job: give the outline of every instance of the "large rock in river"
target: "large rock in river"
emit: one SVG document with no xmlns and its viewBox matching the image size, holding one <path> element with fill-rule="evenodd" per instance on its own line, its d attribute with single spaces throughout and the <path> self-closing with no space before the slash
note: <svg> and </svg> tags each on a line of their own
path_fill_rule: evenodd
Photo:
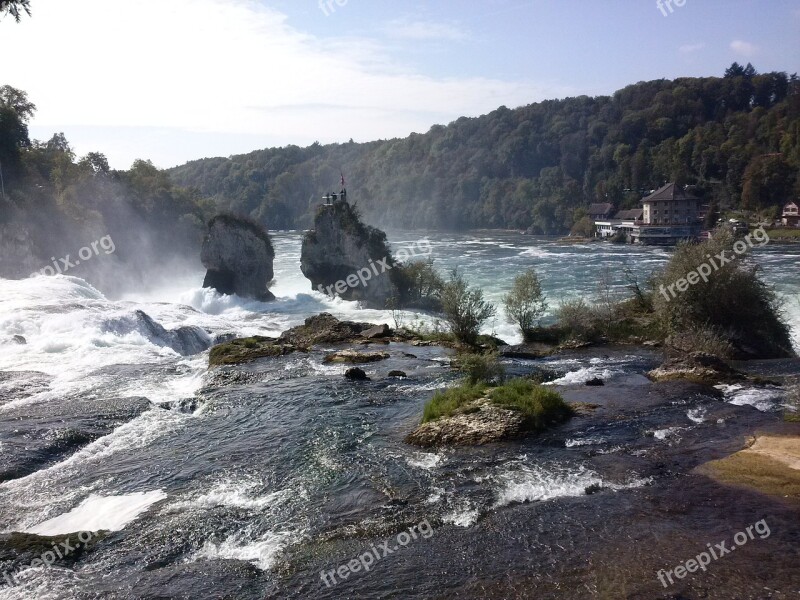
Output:
<svg viewBox="0 0 800 600">
<path fill-rule="evenodd" d="M 267 289 L 274 276 L 273 266 L 274 250 L 266 229 L 255 221 L 246 218 L 225 214 L 215 216 L 209 223 L 208 232 L 203 243 L 201 254 L 201 260 L 207 271 L 203 286 L 216 289 L 220 293 L 267 301 L 274 299 L 274 295 Z"/>
<path fill-rule="evenodd" d="M 314 229 L 306 233 L 302 244 L 301 261 L 301 271 L 312 282 L 312 288 L 330 296 L 338 296 L 346 300 L 359 301 L 366 306 L 376 308 L 386 308 L 388 299 L 400 297 L 398 289 L 392 278 L 392 270 L 396 266 L 387 243 L 385 233 L 362 223 L 356 211 L 345 200 L 329 205 L 320 205 L 314 223 Z"/>
</svg>

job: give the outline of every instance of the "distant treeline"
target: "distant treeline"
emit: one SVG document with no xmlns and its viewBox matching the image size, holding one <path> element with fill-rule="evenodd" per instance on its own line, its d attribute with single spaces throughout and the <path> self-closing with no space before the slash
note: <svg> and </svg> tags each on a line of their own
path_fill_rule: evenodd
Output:
<svg viewBox="0 0 800 600">
<path fill-rule="evenodd" d="M 346 174 L 350 201 L 356 201 L 367 220 L 385 227 L 453 229 L 482 228 L 516 228 L 547 234 L 565 232 L 582 214 L 579 209 L 593 202 L 613 202 L 619 209 L 636 206 L 644 193 L 669 181 L 697 185 L 696 192 L 719 207 L 773 210 L 800 193 L 800 79 L 781 72 L 758 74 L 752 66 L 731 65 L 722 78 L 686 78 L 636 83 L 609 96 L 568 98 L 541 102 L 512 110 L 504 107 L 477 118 L 461 118 L 446 126 L 435 125 L 426 133 L 385 141 L 265 149 L 238 156 L 197 160 L 168 171 L 175 184 L 193 188 L 226 210 L 252 215 L 274 229 L 307 227 L 323 192 L 334 191 L 342 171 Z"/>
</svg>

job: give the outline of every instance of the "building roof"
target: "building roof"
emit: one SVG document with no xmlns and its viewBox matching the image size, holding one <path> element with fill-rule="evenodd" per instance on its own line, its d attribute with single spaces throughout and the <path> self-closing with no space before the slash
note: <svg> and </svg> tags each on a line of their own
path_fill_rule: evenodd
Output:
<svg viewBox="0 0 800 600">
<path fill-rule="evenodd" d="M 795 209 L 800 208 L 800 207 L 796 202 L 792 201 L 791 201 L 786 204 L 785 204 L 783 208 L 785 210 L 793 206 Z"/>
<path fill-rule="evenodd" d="M 687 200 L 698 200 L 698 198 L 685 191 L 682 187 L 677 185 L 674 183 L 669 183 L 662 187 L 643 199 L 642 202 L 680 201 Z"/>
<path fill-rule="evenodd" d="M 641 220 L 643 216 L 643 209 L 639 208 L 637 209 L 633 209 L 620 211 L 615 215 L 614 219 L 619 220 Z"/>
<path fill-rule="evenodd" d="M 603 216 L 610 215 L 614 208 L 613 204 L 609 203 L 594 203 L 596 204 L 591 204 L 588 210 L 588 215 L 599 215 Z"/>
</svg>

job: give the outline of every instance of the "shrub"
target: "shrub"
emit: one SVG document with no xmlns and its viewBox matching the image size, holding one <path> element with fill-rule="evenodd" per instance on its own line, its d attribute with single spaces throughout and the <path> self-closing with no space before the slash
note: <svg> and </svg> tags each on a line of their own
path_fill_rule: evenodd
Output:
<svg viewBox="0 0 800 600">
<path fill-rule="evenodd" d="M 588 341 L 597 335 L 597 322 L 595 317 L 593 308 L 582 298 L 578 298 L 561 302 L 556 312 L 558 322 L 558 326 L 562 331 L 562 336 L 579 340 Z"/>
<path fill-rule="evenodd" d="M 499 355 L 495 352 L 491 352 L 486 354 L 470 353 L 466 353 L 459 355 L 456 359 L 456 364 L 458 369 L 464 376 L 467 383 L 473 385 L 481 382 L 486 383 L 491 383 L 503 380 L 505 371 L 499 360 Z"/>
<path fill-rule="evenodd" d="M 529 380 L 523 379 L 515 379 L 491 391 L 489 397 L 493 403 L 503 407 L 522 412 L 525 418 L 526 428 L 536 431 L 540 431 L 569 419 L 574 413 L 573 409 L 568 405 L 558 393 L 546 387 L 540 386 Z"/>
<path fill-rule="evenodd" d="M 396 302 L 397 306 L 412 306 L 425 309 L 436 310 L 441 309 L 441 296 L 445 283 L 440 275 L 433 266 L 433 258 L 428 260 L 411 262 L 404 265 L 398 265 L 390 273 L 394 282 L 398 289 L 400 297 Z"/>
<path fill-rule="evenodd" d="M 481 326 L 497 313 L 494 305 L 484 299 L 482 289 L 470 289 L 465 279 L 457 270 L 453 270 L 449 281 L 444 285 L 441 296 L 442 306 L 444 317 L 452 333 L 458 341 L 465 344 L 474 345 L 477 339 Z"/>
<path fill-rule="evenodd" d="M 789 328 L 784 321 L 780 302 L 773 290 L 762 281 L 755 266 L 750 265 L 745 254 L 737 254 L 733 252 L 734 237 L 729 231 L 719 229 L 715 233 L 713 239 L 696 244 L 680 244 L 665 269 L 654 277 L 653 281 L 656 292 L 653 297 L 654 310 L 665 337 L 679 336 L 698 329 L 710 329 L 730 344 L 742 355 L 775 358 L 794 356 Z M 710 259 L 723 253 L 732 260 L 721 266 L 715 258 L 716 269 L 712 269 L 706 281 L 700 280 L 683 292 L 677 291 L 674 297 L 668 290 L 703 265 L 711 265 Z"/>
<path fill-rule="evenodd" d="M 530 338 L 531 333 L 548 308 L 546 297 L 542 290 L 540 281 L 534 269 L 530 269 L 515 278 L 511 291 L 503 297 L 503 302 L 507 316 L 509 322 L 517 324 L 526 339 Z"/>
</svg>

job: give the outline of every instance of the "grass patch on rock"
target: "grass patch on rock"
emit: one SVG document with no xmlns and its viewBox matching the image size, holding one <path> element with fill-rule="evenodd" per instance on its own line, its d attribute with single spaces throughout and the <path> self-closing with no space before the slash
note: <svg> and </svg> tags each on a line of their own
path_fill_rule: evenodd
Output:
<svg viewBox="0 0 800 600">
<path fill-rule="evenodd" d="M 484 398 L 494 405 L 509 410 L 520 412 L 525 419 L 525 430 L 540 431 L 565 421 L 572 417 L 575 411 L 569 406 L 557 392 L 528 380 L 522 379 L 515 379 L 492 389 L 486 383 L 466 384 L 436 393 L 426 405 L 423 413 L 422 424 L 441 418 L 468 412 L 475 401 Z"/>
</svg>

